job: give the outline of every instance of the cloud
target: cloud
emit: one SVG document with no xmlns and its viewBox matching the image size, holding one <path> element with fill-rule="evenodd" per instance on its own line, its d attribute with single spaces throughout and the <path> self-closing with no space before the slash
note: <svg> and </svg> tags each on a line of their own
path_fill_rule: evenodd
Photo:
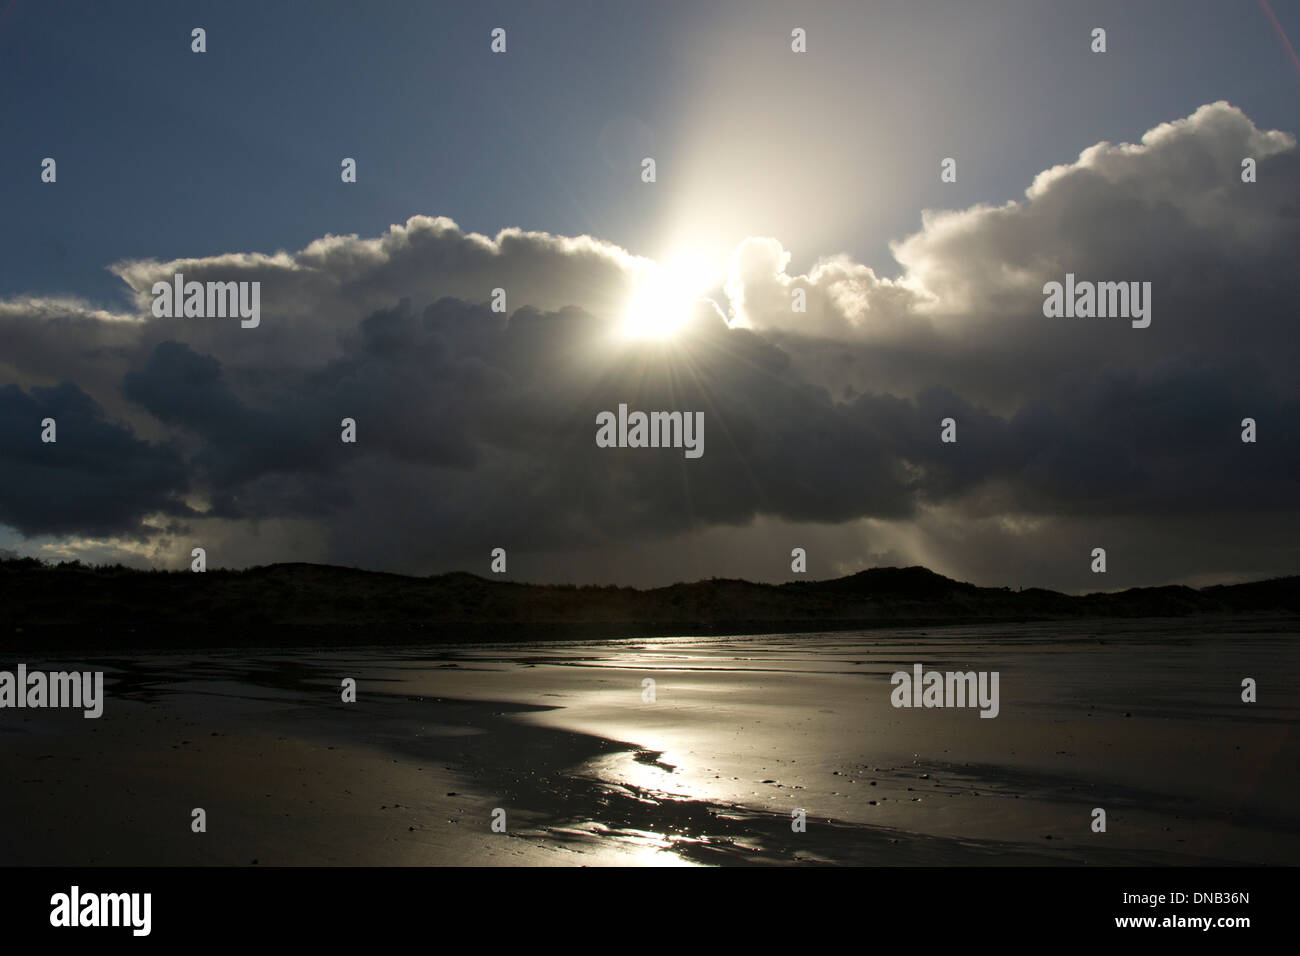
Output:
<svg viewBox="0 0 1300 956">
<path fill-rule="evenodd" d="M 107 534 L 135 528 L 150 514 L 187 514 L 181 498 L 187 487 L 186 465 L 173 448 L 151 444 L 135 437 L 129 428 L 107 421 L 93 399 L 74 384 L 68 382 L 52 387 L 35 387 L 29 393 L 14 385 L 0 386 L 0 445 L 4 450 L 4 467 L 0 471 L 0 521 L 24 534 Z M 53 418 L 55 442 L 42 441 L 43 422 Z"/>
<path fill-rule="evenodd" d="M 846 568 L 865 555 L 923 555 L 932 566 L 977 567 L 980 543 L 1050 553 L 1061 527 L 1105 521 L 1130 538 L 1146 522 L 1159 522 L 1169 542 L 1147 579 L 1212 567 L 1187 523 L 1207 514 L 1223 521 L 1269 513 L 1277 536 L 1296 530 L 1297 408 L 1294 251 L 1300 247 L 1300 169 L 1292 136 L 1259 130 L 1237 109 L 1220 102 L 1148 132 L 1139 145 L 1101 143 L 1037 177 L 1018 202 L 923 214 L 921 230 L 892 245 L 902 271 L 890 279 L 842 254 L 824 257 L 805 274 L 789 275 L 790 255 L 775 238 L 750 237 L 733 252 L 718 309 L 700 307 L 682 335 L 667 342 L 629 340 L 618 333 L 630 296 L 654 275 L 654 264 L 600 240 L 507 229 L 493 238 L 463 233 L 450 219 L 415 216 L 376 239 L 328 235 L 298 251 L 114 264 L 133 298 L 128 315 L 57 297 L 0 301 L 0 333 L 8 344 L 0 373 L 0 442 L 19 464 L 0 482 L 0 520 L 26 535 L 126 536 L 184 555 L 185 536 L 200 527 L 240 556 L 276 554 L 257 529 L 278 525 L 293 556 L 419 572 L 465 565 L 498 545 L 551 556 L 565 574 L 599 576 L 628 541 L 738 543 L 751 527 L 803 528 L 836 550 L 822 567 Z M 694 461 L 671 449 L 597 449 L 596 413 L 618 407 L 704 411 L 706 455 Z M 225 319 L 153 319 L 150 288 L 179 271 L 189 280 L 261 281 L 262 323 L 254 330 Z M 1082 279 L 1152 282 L 1152 326 L 1140 330 L 1119 319 L 1045 319 L 1042 285 L 1069 272 Z M 41 416 L 59 415 L 58 449 L 32 444 Z M 886 540 L 848 543 L 834 528 L 867 528 Z M 1260 443 L 1240 442 L 1240 420 L 1258 419 Z M 1240 182 L 1241 157 L 1257 159 L 1258 183 Z M 941 418 L 957 420 L 958 443 L 939 442 Z M 342 418 L 357 420 L 358 443 L 339 441 Z M 506 290 L 507 314 L 489 308 L 494 288 Z M 807 312 L 791 310 L 793 289 L 806 292 Z M 1294 549 L 1281 547 L 1271 560 L 1294 561 Z"/>
</svg>

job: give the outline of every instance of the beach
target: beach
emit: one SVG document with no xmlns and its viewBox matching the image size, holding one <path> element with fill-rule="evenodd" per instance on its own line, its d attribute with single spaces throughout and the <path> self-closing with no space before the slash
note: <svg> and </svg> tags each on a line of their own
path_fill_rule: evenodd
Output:
<svg viewBox="0 0 1300 956">
<path fill-rule="evenodd" d="M 0 711 L 0 744 L 9 773 L 0 794 L 0 811 L 11 826 L 0 859 L 10 865 L 1045 865 L 1207 865 L 1293 863 L 1300 851 L 1300 815 L 1296 810 L 1300 663 L 1294 624 L 1181 619 L 883 629 L 858 632 L 527 643 L 500 641 L 430 647 L 367 646 L 350 649 L 214 650 L 87 657 L 25 655 L 4 665 L 104 671 L 103 716 L 93 720 L 67 709 Z M 891 704 L 891 675 L 920 665 L 941 670 L 998 672 L 1001 700 L 995 719 L 969 707 L 901 708 Z M 1242 702 L 1241 680 L 1258 682 L 1258 701 Z M 342 684 L 356 680 L 356 702 L 344 702 Z M 193 831 L 194 809 L 204 810 L 205 832 Z M 1094 829 L 1097 808 L 1105 811 L 1105 832 Z"/>
</svg>

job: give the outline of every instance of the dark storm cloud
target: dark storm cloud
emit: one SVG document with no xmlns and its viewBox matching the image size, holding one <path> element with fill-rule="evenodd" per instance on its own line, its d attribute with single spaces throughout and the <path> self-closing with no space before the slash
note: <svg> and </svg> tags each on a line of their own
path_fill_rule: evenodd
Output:
<svg viewBox="0 0 1300 956">
<path fill-rule="evenodd" d="M 138 316 L 109 316 L 75 303 L 0 302 L 0 331 L 12 345 L 3 366 L 30 394 L 12 386 L 3 394 L 6 441 L 29 440 L 52 397 L 38 387 L 70 377 L 63 414 L 99 422 L 93 443 L 71 430 L 56 454 L 79 456 L 69 475 L 100 490 L 78 494 L 43 479 L 51 453 L 31 447 L 4 479 L 0 519 L 25 533 L 140 534 L 146 512 L 177 512 L 176 493 L 190 489 L 229 538 L 268 519 L 306 518 L 322 531 L 328 560 L 411 570 L 445 567 L 495 546 L 572 553 L 750 524 L 756 518 L 829 526 L 863 519 L 908 522 L 952 554 L 978 561 L 979 544 L 1042 525 L 1034 555 L 1068 522 L 1166 519 L 1274 512 L 1278 529 L 1294 524 L 1293 477 L 1300 462 L 1294 321 L 1300 224 L 1300 170 L 1291 138 L 1257 130 L 1238 110 L 1218 103 L 1148 133 L 1140 146 L 1102 144 L 1039 176 L 1022 202 L 926 216 L 924 229 L 894 247 L 905 273 L 889 280 L 843 257 L 826 258 L 805 275 L 787 275 L 788 255 L 775 239 L 750 239 L 736 251 L 726 290 L 736 323 L 702 305 L 682 334 L 661 344 L 619 337 L 621 311 L 654 266 L 606 243 L 509 230 L 492 239 L 461 233 L 449 220 L 415 217 L 376 240 L 328 236 L 298 253 L 119 264 L 115 269 L 137 294 Z M 148 290 L 177 271 L 192 280 L 262 281 L 262 324 L 253 331 L 222 319 L 152 319 Z M 1154 319 L 1146 330 L 1117 319 L 1046 319 L 1041 286 L 1069 272 L 1084 280 L 1151 281 Z M 606 449 L 595 446 L 596 414 L 618 408 L 704 412 L 705 455 L 690 461 L 677 449 Z M 1258 159 L 1259 183 L 1240 182 L 1240 157 Z M 1240 442 L 1242 418 L 1258 419 L 1260 443 Z M 339 441 L 342 418 L 356 419 L 358 443 Z M 957 444 L 939 441 L 942 419 L 956 420 Z M 506 290 L 508 314 L 488 308 L 494 287 Z M 791 311 L 791 290 L 807 292 L 808 312 Z M 103 423 L 100 406 L 124 424 Z"/>
<path fill-rule="evenodd" d="M 29 393 L 14 385 L 0 386 L 0 442 L 4 463 L 0 471 L 0 521 L 27 535 L 48 534 L 110 534 L 134 531 L 145 516 L 155 513 L 183 514 L 189 511 L 178 500 L 187 487 L 186 465 L 174 449 L 141 441 L 128 428 L 106 421 L 96 401 L 71 382 L 52 387 L 35 387 Z M 42 442 L 42 421 L 53 418 L 55 442 Z"/>
</svg>

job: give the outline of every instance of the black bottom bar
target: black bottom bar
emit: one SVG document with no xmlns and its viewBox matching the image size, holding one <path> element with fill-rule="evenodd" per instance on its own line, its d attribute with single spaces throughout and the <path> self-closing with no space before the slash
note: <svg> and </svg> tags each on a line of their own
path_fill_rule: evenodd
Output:
<svg viewBox="0 0 1300 956">
<path fill-rule="evenodd" d="M 414 939 L 451 947 L 456 939 L 490 941 L 551 939 L 641 945 L 668 938 L 684 944 L 692 934 L 770 942 L 773 930 L 819 934 L 831 930 L 874 935 L 893 928 L 919 941 L 928 933 L 997 942 L 1043 941 L 1045 931 L 1058 940 L 1101 937 L 1139 941 L 1206 939 L 1231 945 L 1242 933 L 1280 931 L 1287 923 L 1293 870 L 1250 868 L 1031 868 L 821 869 L 793 874 L 768 868 L 664 874 L 640 869 L 198 868 L 8 869 L 3 870 L 6 891 L 0 909 L 7 940 L 32 936 L 95 944 L 116 939 L 130 944 L 283 941 L 298 944 Z M 149 893 L 148 935 L 134 935 L 144 924 L 143 895 L 138 910 L 114 894 Z M 119 926 L 53 926 L 50 917 L 71 924 L 74 885 L 78 903 L 75 922 L 118 919 Z"/>
</svg>

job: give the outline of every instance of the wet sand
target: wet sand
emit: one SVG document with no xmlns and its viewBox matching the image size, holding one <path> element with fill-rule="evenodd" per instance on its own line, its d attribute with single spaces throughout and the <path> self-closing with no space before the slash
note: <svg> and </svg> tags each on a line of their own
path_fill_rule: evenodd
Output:
<svg viewBox="0 0 1300 956">
<path fill-rule="evenodd" d="M 21 658 L 32 669 L 104 669 L 107 700 L 99 721 L 68 711 L 0 710 L 0 747 L 8 773 L 0 792 L 0 813 L 9 824 L 0 863 L 27 865 L 581 865 L 636 864 L 1096 865 L 1289 864 L 1300 858 L 1300 815 L 1294 807 L 1300 768 L 1300 646 L 1293 631 L 1182 620 L 890 630 L 849 633 L 307 651 L 214 651 L 175 657 Z M 1000 715 L 981 720 L 976 709 L 895 709 L 888 675 L 918 662 L 928 669 L 1000 671 Z M 1240 680 L 1259 681 L 1259 703 L 1241 703 Z M 340 681 L 356 678 L 358 702 L 341 702 Z M 207 811 L 207 833 L 191 833 L 191 809 Z M 1091 832 L 1092 808 L 1106 809 L 1107 832 Z M 806 811 L 806 832 L 791 829 L 796 809 Z M 506 833 L 491 830 L 497 808 L 505 811 Z M 654 701 L 643 699 L 645 678 L 655 680 Z"/>
</svg>

